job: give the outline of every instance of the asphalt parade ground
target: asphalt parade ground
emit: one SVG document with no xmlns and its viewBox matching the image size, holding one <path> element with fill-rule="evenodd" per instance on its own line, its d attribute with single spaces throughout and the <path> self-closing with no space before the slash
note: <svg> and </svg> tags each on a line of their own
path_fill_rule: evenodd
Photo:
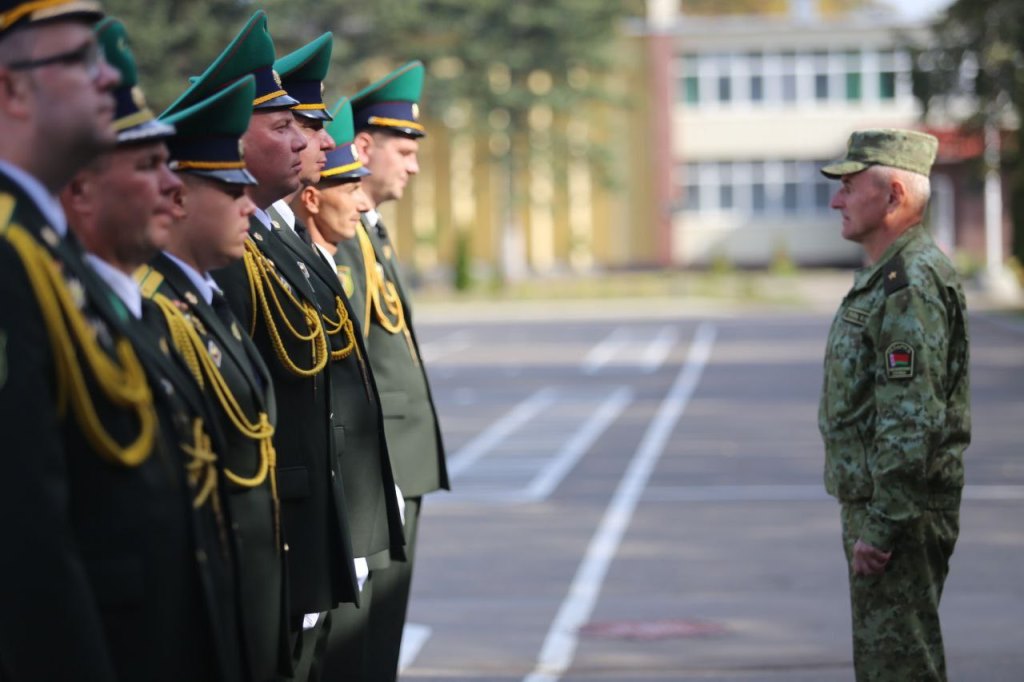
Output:
<svg viewBox="0 0 1024 682">
<path fill-rule="evenodd" d="M 442 420 L 454 490 L 426 498 L 403 660 L 403 679 L 542 682 L 689 681 L 828 682 L 853 679 L 848 598 L 837 505 L 822 489 L 822 447 L 815 423 L 824 343 L 836 298 L 829 304 L 777 311 L 692 304 L 684 300 L 599 302 L 506 306 L 425 307 L 418 311 L 417 328 Z M 1024 675 L 1024 325 L 1017 318 L 977 311 L 971 318 L 974 439 L 966 455 L 967 481 L 960 536 L 941 606 L 950 679 L 960 682 L 1020 682 Z"/>
</svg>

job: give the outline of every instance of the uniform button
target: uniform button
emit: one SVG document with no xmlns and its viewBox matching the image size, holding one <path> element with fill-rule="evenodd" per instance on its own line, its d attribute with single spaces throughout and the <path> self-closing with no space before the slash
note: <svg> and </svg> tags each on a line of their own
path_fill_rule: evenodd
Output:
<svg viewBox="0 0 1024 682">
<path fill-rule="evenodd" d="M 201 549 L 196 551 L 196 558 L 199 563 L 205 563 L 207 560 L 207 556 L 204 550 Z"/>
<path fill-rule="evenodd" d="M 332 479 L 336 478 L 336 472 L 333 470 L 331 470 L 331 473 Z"/>
<path fill-rule="evenodd" d="M 288 552 L 289 550 L 290 549 L 288 544 L 286 542 L 283 547 L 284 552 Z"/>
<path fill-rule="evenodd" d="M 329 416 L 330 419 L 333 420 L 334 414 L 332 411 Z"/>
</svg>

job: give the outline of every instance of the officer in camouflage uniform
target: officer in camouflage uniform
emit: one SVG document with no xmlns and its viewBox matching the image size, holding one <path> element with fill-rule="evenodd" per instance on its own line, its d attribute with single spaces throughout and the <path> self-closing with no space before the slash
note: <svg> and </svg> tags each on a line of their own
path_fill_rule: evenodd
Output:
<svg viewBox="0 0 1024 682">
<path fill-rule="evenodd" d="M 959 506 L 963 480 L 963 454 L 970 440 L 967 327 L 964 295 L 954 268 L 920 223 L 929 197 L 928 176 L 938 145 L 931 135 L 901 130 L 864 130 L 851 135 L 847 157 L 821 169 L 825 176 L 843 181 L 830 206 L 843 214 L 843 238 L 862 244 L 868 259 L 834 318 L 827 344 L 819 422 L 826 449 L 825 482 L 827 491 L 841 502 L 843 540 L 849 566 L 856 679 L 863 682 L 915 682 L 946 680 L 938 606 L 959 529 Z"/>
</svg>

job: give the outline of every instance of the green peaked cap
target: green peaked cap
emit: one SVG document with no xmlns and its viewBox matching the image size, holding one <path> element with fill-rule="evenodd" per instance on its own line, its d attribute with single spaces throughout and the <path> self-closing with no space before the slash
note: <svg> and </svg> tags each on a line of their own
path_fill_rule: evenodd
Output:
<svg viewBox="0 0 1024 682">
<path fill-rule="evenodd" d="M 108 17 L 95 24 L 93 28 L 106 61 L 121 73 L 121 82 L 114 91 L 115 109 L 113 128 L 117 132 L 118 142 L 122 144 L 155 140 L 168 137 L 174 133 L 174 127 L 158 121 L 146 102 L 143 90 L 139 87 L 136 62 L 130 47 L 125 25 L 119 19 Z"/>
<path fill-rule="evenodd" d="M 355 130 L 363 130 L 369 128 L 388 129 L 412 137 L 423 137 L 426 131 L 420 121 L 419 102 L 423 87 L 425 72 L 423 64 L 418 60 L 406 64 L 382 79 L 366 87 L 351 98 Z"/>
<path fill-rule="evenodd" d="M 333 119 L 326 127 L 327 132 L 335 141 L 337 147 L 327 153 L 327 159 L 324 167 L 321 172 L 321 182 L 351 181 L 370 174 L 369 170 L 362 164 L 354 144 L 355 131 L 353 122 L 351 100 L 343 97 L 334 106 L 331 111 Z"/>
<path fill-rule="evenodd" d="M 191 106 L 170 114 L 163 113 L 162 120 L 175 126 L 177 133 L 167 142 L 170 155 L 169 167 L 173 170 L 201 175 L 234 184 L 255 184 L 256 180 L 245 168 L 241 138 L 247 130 L 253 112 L 252 103 L 256 90 L 255 77 L 248 75 L 226 88 Z"/>
<path fill-rule="evenodd" d="M 301 48 L 277 60 L 274 64 L 274 70 L 280 75 L 284 87 L 291 96 L 300 102 L 291 109 L 298 115 L 319 120 L 331 120 L 323 100 L 323 82 L 330 67 L 333 44 L 333 33 L 326 32 Z"/>
<path fill-rule="evenodd" d="M 867 129 L 853 132 L 849 138 L 846 156 L 823 167 L 820 173 L 832 179 L 837 179 L 845 175 L 858 173 L 873 165 L 878 165 L 902 169 L 928 177 L 937 154 L 938 140 L 932 135 L 916 131 L 899 129 Z"/>
<path fill-rule="evenodd" d="M 230 43 L 214 61 L 164 113 L 167 114 L 190 106 L 250 74 L 255 78 L 256 90 L 251 106 L 256 109 L 289 108 L 299 103 L 282 88 L 280 77 L 272 68 L 275 56 L 274 45 L 268 30 L 268 20 L 265 11 L 258 10 Z"/>
</svg>

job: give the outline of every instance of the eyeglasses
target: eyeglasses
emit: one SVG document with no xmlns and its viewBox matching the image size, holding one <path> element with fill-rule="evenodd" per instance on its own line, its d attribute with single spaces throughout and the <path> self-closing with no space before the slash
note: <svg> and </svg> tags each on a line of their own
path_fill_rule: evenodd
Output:
<svg viewBox="0 0 1024 682">
<path fill-rule="evenodd" d="M 91 79 L 97 79 L 102 67 L 107 64 L 104 53 L 96 42 L 88 42 L 74 50 L 50 56 L 32 60 L 15 61 L 7 64 L 7 68 L 14 70 L 29 70 L 54 65 L 59 65 L 71 67 L 81 65 Z"/>
</svg>

